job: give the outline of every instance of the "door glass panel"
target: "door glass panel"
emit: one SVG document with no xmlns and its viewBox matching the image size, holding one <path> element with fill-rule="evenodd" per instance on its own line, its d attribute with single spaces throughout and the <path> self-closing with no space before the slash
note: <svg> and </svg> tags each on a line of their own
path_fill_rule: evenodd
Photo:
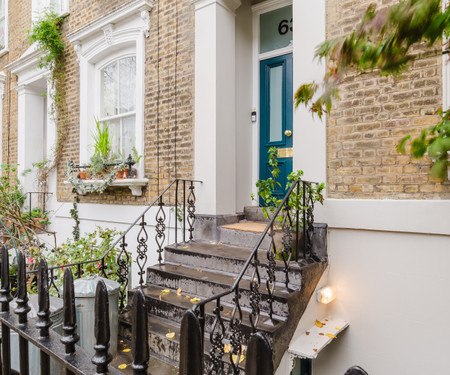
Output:
<svg viewBox="0 0 450 375">
<path fill-rule="evenodd" d="M 282 111 L 283 91 L 283 66 L 279 65 L 270 69 L 270 103 L 269 101 L 270 109 L 270 120 L 269 141 L 270 143 L 282 141 L 282 125 L 283 115 Z"/>
<path fill-rule="evenodd" d="M 260 53 L 263 53 L 275 50 L 289 46 L 293 38 L 292 27 L 292 5 L 261 14 L 260 19 Z"/>
</svg>

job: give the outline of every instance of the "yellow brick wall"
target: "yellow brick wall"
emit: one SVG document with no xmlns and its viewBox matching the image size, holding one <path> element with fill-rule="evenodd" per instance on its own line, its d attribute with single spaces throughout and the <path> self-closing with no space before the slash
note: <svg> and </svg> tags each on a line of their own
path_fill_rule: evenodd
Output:
<svg viewBox="0 0 450 375">
<path fill-rule="evenodd" d="M 376 72 L 364 74 L 349 74 L 340 86 L 340 100 L 335 102 L 327 122 L 327 164 L 329 196 L 333 198 L 368 198 L 419 199 L 450 198 L 450 183 L 438 183 L 429 174 L 430 164 L 427 159 L 416 160 L 396 152 L 396 146 L 402 137 L 410 133 L 417 135 L 422 128 L 435 124 L 440 118 L 434 114 L 442 105 L 442 59 L 439 45 L 434 48 L 427 48 L 420 46 L 414 49 L 415 57 L 407 71 L 399 77 L 380 77 Z M 388 6 L 398 2 L 390 0 L 377 1 L 369 0 L 327 0 L 327 38 L 332 38 L 349 33 L 360 20 L 363 13 L 371 3 L 377 3 L 379 7 Z"/>
</svg>

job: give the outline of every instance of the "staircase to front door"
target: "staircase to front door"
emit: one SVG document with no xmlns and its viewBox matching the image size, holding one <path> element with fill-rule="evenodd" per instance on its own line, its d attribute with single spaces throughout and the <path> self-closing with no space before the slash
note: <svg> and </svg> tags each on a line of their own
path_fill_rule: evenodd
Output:
<svg viewBox="0 0 450 375">
<path fill-rule="evenodd" d="M 293 259 L 295 254 L 290 254 L 290 262 L 271 258 L 273 246 L 272 238 L 277 230 L 275 225 L 266 230 L 269 222 L 265 221 L 259 210 L 252 208 L 236 216 L 233 223 L 217 227 L 214 239 L 202 237 L 164 247 L 164 262 L 146 268 L 146 283 L 140 287 L 145 296 L 149 322 L 150 366 L 162 375 L 178 373 L 181 349 L 180 342 L 180 328 L 184 314 L 196 304 L 221 294 L 219 310 L 216 301 L 203 305 L 204 312 L 200 314 L 204 327 L 204 368 L 207 373 L 217 373 L 220 366 L 228 370 L 231 361 L 239 362 L 240 373 L 244 373 L 246 358 L 246 343 L 254 331 L 261 332 L 272 347 L 274 368 L 278 366 L 287 348 L 298 323 L 327 264 L 326 253 L 315 251 L 310 243 L 310 254 L 306 256 L 300 255 L 298 262 Z M 239 293 L 238 306 L 243 315 L 239 320 L 242 349 L 238 358 L 232 355 L 235 342 L 231 320 L 236 318 L 236 297 Z M 120 335 L 125 345 L 131 340 L 131 326 L 130 311 L 134 308 L 130 303 L 120 322 Z M 243 269 L 249 263 L 239 283 L 238 293 L 229 293 Z M 280 224 L 281 243 L 294 240 L 296 236 L 290 233 L 284 235 Z M 319 233 L 326 236 L 326 230 L 319 228 L 311 239 Z M 129 291 L 129 302 L 137 289 Z M 218 355 L 224 360 L 222 364 L 216 364 Z M 120 357 L 114 363 L 124 363 L 125 359 Z M 254 289 L 256 283 L 258 287 L 258 296 Z M 272 284 L 266 280 L 275 280 Z M 259 247 L 254 250 L 259 241 Z"/>
</svg>

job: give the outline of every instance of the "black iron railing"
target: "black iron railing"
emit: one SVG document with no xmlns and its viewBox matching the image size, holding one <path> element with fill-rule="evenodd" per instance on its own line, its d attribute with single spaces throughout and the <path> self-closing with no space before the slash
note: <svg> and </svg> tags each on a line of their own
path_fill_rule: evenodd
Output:
<svg viewBox="0 0 450 375">
<path fill-rule="evenodd" d="M 49 301 L 49 277 L 47 264 L 44 259 L 40 259 L 38 283 L 38 309 L 37 318 L 33 319 L 28 318 L 30 307 L 28 303 L 25 255 L 19 251 L 17 307 L 14 311 L 10 311 L 11 293 L 9 277 L 9 259 L 5 246 L 2 251 L 0 302 L 1 344 L 1 374 L 11 374 L 11 330 L 19 335 L 20 374 L 39 373 L 36 368 L 30 369 L 29 356 L 29 342 L 40 349 L 40 375 L 50 375 L 50 357 L 62 365 L 65 374 L 78 374 L 82 375 L 101 374 L 122 374 L 122 372 L 109 366 L 112 358 L 109 352 L 110 340 L 109 311 L 108 294 L 104 282 L 100 281 L 97 285 L 95 301 L 95 332 L 96 344 L 94 345 L 95 353 L 93 357 L 85 350 L 75 346 L 79 339 L 77 332 L 73 277 L 70 268 L 65 268 L 64 279 L 63 313 L 64 317 L 63 332 L 62 336 L 50 329 L 52 325 L 50 318 Z M 146 374 L 149 360 L 148 333 L 148 321 L 145 297 L 140 289 L 133 297 L 133 324 L 132 343 L 134 360 L 132 366 L 135 374 Z"/>
<path fill-rule="evenodd" d="M 314 204 L 317 199 L 317 188 L 319 184 L 298 180 L 293 184 L 277 209 L 276 209 L 231 288 L 224 292 L 213 296 L 197 304 L 187 313 L 182 322 L 181 356 L 187 360 L 180 363 L 180 372 L 184 375 L 202 374 L 204 370 L 206 374 L 240 373 L 240 363 L 245 339 L 242 325 L 243 315 L 241 304 L 241 295 L 244 276 L 251 270 L 249 305 L 250 310 L 249 317 L 252 334 L 250 341 L 257 332 L 261 317 L 265 315 L 265 325 L 275 325 L 274 312 L 274 293 L 276 283 L 282 283 L 286 289 L 290 290 L 289 274 L 292 262 L 309 263 L 321 260 L 312 250 L 314 215 Z M 205 306 L 210 303 L 216 304 L 213 310 L 214 320 L 209 335 L 210 346 L 208 364 L 204 365 L 203 355 L 205 328 Z M 260 356 L 258 360 L 246 355 L 246 366 L 250 363 L 259 364 L 256 371 L 254 367 L 250 373 L 273 374 L 272 351 L 269 355 Z M 222 315 L 224 298 L 231 295 L 233 306 L 231 315 L 227 317 Z M 276 258 L 281 258 L 284 265 L 284 280 L 276 280 Z M 263 335 L 258 334 L 256 345 L 264 352 L 271 348 Z M 263 264 L 259 258 L 262 250 L 262 244 L 268 238 L 270 244 L 265 252 L 268 261 Z M 262 301 L 263 297 L 261 290 L 263 286 L 262 273 L 264 267 L 266 274 L 265 287 L 268 296 Z M 281 249 L 277 249 L 275 238 L 278 231 L 282 236 Z M 229 355 L 225 356 L 225 344 L 230 345 Z M 199 345 L 200 349 L 193 347 L 194 343 Z M 200 342 L 195 343 L 196 336 Z M 228 329 L 224 324 L 228 321 Z M 264 301 L 264 312 L 262 307 Z"/>
<path fill-rule="evenodd" d="M 122 165 L 126 165 L 128 170 L 128 176 L 132 177 L 132 168 L 136 163 L 136 161 L 132 158 L 131 154 L 130 154 L 127 159 L 123 160 L 124 161 L 106 163 L 102 164 L 106 167 L 112 167 Z M 91 168 L 91 165 L 88 164 L 84 165 L 76 165 L 71 161 L 68 162 L 72 164 L 73 164 L 73 168 L 78 170 L 87 169 Z"/>
<path fill-rule="evenodd" d="M 140 227 L 136 240 L 136 249 L 137 255 L 135 260 L 138 267 L 139 285 L 142 286 L 145 282 L 144 275 L 145 275 L 149 249 L 153 248 L 158 257 L 158 262 L 162 264 L 164 245 L 169 231 L 174 230 L 175 243 L 177 242 L 181 231 L 182 242 L 193 240 L 193 233 L 195 218 L 195 184 L 202 181 L 180 179 L 176 179 L 169 184 L 159 195 L 112 245 L 100 258 L 80 262 L 49 267 L 50 279 L 50 287 L 55 289 L 59 297 L 60 291 L 55 281 L 57 271 L 63 268 L 75 268 L 75 277 L 79 278 L 83 276 L 83 269 L 89 264 L 99 264 L 99 275 L 106 278 L 111 278 L 111 272 L 107 269 L 106 260 L 113 250 L 119 247 L 119 253 L 115 260 L 117 265 L 116 278 L 121 285 L 119 296 L 119 310 L 125 309 L 129 282 L 129 269 L 131 262 L 131 253 L 128 249 L 127 239 L 133 228 Z M 155 217 L 155 230 L 154 243 L 150 244 L 146 218 L 150 210 L 156 207 L 157 211 Z M 174 229 L 169 228 L 168 221 L 169 217 L 168 212 L 172 208 L 175 212 Z"/>
</svg>

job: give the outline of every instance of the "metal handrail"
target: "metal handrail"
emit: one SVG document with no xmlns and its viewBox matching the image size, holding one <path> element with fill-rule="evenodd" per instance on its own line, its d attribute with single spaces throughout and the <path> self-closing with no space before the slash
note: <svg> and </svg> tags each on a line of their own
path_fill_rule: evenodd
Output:
<svg viewBox="0 0 450 375">
<path fill-rule="evenodd" d="M 101 257 L 91 260 L 61 265 L 57 265 L 47 268 L 50 272 L 54 270 L 62 268 L 79 266 L 88 264 L 97 263 L 101 262 L 102 266 L 102 271 L 103 276 L 106 276 L 104 272 L 104 262 L 106 258 L 111 252 L 125 237 L 136 225 L 149 210 L 153 207 L 159 202 L 160 202 L 163 196 L 174 184 L 178 184 L 180 181 L 184 182 L 201 183 L 203 182 L 198 180 L 184 179 L 175 179 L 166 187 L 138 217 L 128 228 L 109 248 Z M 39 270 L 32 270 L 28 273 L 37 273 Z"/>
<path fill-rule="evenodd" d="M 215 295 L 196 304 L 192 307 L 192 311 L 196 312 L 198 308 L 203 306 L 210 302 L 214 301 L 223 297 L 230 294 L 234 293 L 242 280 L 255 255 L 264 239 L 271 227 L 273 227 L 274 222 L 278 216 L 295 188 L 302 180 L 296 180 L 292 185 L 288 192 L 285 196 L 282 202 L 278 207 L 274 214 L 259 238 L 251 253 L 238 276 L 236 278 L 235 282 L 229 290 Z"/>
</svg>

